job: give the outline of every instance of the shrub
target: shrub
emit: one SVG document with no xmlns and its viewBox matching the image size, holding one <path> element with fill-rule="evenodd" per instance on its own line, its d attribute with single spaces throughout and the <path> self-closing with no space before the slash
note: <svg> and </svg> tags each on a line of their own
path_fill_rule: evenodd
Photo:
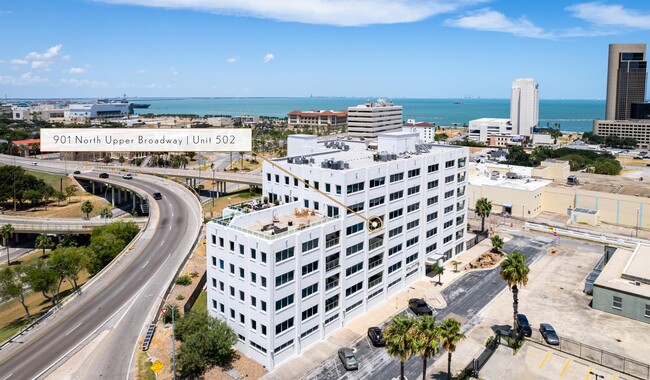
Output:
<svg viewBox="0 0 650 380">
<path fill-rule="evenodd" d="M 190 276 L 186 274 L 178 277 L 175 282 L 178 285 L 187 286 L 191 284 L 192 282 L 192 280 Z"/>
<path fill-rule="evenodd" d="M 179 294 L 176 298 L 176 300 L 181 301 L 185 299 L 185 298 L 186 297 L 181 294 Z"/>
</svg>

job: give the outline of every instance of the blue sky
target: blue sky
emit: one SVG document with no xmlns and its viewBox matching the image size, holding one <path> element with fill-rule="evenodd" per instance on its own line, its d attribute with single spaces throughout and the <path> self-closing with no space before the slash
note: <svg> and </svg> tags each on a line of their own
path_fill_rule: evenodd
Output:
<svg viewBox="0 0 650 380">
<path fill-rule="evenodd" d="M 0 33 L 5 39 L 0 54 L 0 97 L 116 97 L 126 93 L 131 97 L 168 96 L 368 96 L 441 98 L 458 97 L 508 98 L 514 77 L 533 77 L 539 82 L 541 99 L 603 99 L 605 95 L 608 43 L 647 43 L 650 30 L 650 2 L 640 0 L 588 2 L 560 0 L 538 1 L 502 0 L 61 0 L 0 1 Z"/>
</svg>

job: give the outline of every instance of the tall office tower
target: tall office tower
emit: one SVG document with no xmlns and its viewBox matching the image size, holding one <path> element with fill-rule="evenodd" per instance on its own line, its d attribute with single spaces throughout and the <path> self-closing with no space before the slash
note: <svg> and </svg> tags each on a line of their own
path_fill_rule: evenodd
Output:
<svg viewBox="0 0 650 380">
<path fill-rule="evenodd" d="M 379 132 L 391 132 L 401 130 L 403 123 L 402 106 L 396 106 L 391 102 L 384 99 L 377 99 L 377 102 L 369 102 L 353 107 L 348 107 L 348 134 L 352 137 L 377 138 Z"/>
<path fill-rule="evenodd" d="M 513 128 L 512 135 L 517 135 L 528 136 L 532 135 L 533 129 L 538 126 L 539 120 L 539 103 L 538 84 L 531 78 L 518 78 L 512 83 L 511 102 L 511 108 L 510 117 Z"/>
<path fill-rule="evenodd" d="M 606 108 L 606 120 L 626 120 L 630 119 L 631 107 L 631 103 L 643 103 L 645 100 L 646 84 L 647 78 L 646 44 L 609 44 L 609 51 Z"/>
<path fill-rule="evenodd" d="M 220 217 L 207 224 L 208 313 L 227 322 L 238 336 L 237 350 L 271 370 L 284 363 L 385 301 L 395 302 L 394 295 L 425 275 L 425 265 L 439 260 L 446 261 L 465 250 L 465 233 L 467 226 L 467 173 L 468 149 L 460 146 L 419 144 L 419 133 L 392 132 L 378 135 L 378 150 L 369 150 L 364 141 L 318 141 L 315 135 L 290 135 L 288 139 L 288 156 L 263 163 L 263 199 L 245 204 L 229 205 Z M 382 230 L 368 231 L 365 218 L 382 218 Z"/>
</svg>

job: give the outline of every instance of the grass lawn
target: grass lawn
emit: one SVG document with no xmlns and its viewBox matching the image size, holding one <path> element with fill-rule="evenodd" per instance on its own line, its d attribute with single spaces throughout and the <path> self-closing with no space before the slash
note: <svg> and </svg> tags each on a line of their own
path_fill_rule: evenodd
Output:
<svg viewBox="0 0 650 380">
<path fill-rule="evenodd" d="M 22 328 L 29 324 L 23 306 L 16 300 L 12 300 L 0 305 L 0 342 L 3 342 L 15 334 Z M 28 293 L 25 298 L 33 321 L 34 320 L 44 314 L 53 305 L 40 293 Z M 72 293 L 72 286 L 67 280 L 62 283 L 61 289 L 60 300 Z M 84 271 L 79 274 L 78 286 L 82 286 L 89 278 L 89 274 Z"/>
<path fill-rule="evenodd" d="M 28 264 L 33 261 L 41 258 L 43 251 L 41 248 L 36 251 L 23 256 L 16 260 L 11 259 L 11 264 L 12 268 L 16 268 L 20 265 Z M 0 262 L 0 268 L 6 267 L 6 261 Z M 47 249 L 45 251 L 45 257 L 48 257 L 51 250 Z M 2 252 L 6 254 L 6 250 L 3 249 Z"/>
<path fill-rule="evenodd" d="M 156 375 L 150 368 L 153 364 L 145 352 L 139 351 L 138 354 L 138 367 L 136 379 L 141 380 L 156 380 Z"/>
<path fill-rule="evenodd" d="M 255 163 L 251 162 L 251 158 L 244 158 L 244 162 L 243 169 L 242 168 L 241 158 L 238 158 L 233 161 L 232 165 L 229 165 L 226 169 L 227 171 L 231 171 L 235 168 L 240 171 L 251 171 L 262 167 L 262 160 L 257 158 Z"/>
<path fill-rule="evenodd" d="M 211 200 L 204 204 L 203 207 L 204 215 L 208 217 L 215 217 L 222 212 L 224 208 L 228 207 L 229 204 L 234 204 L 257 198 L 261 197 L 261 194 L 255 193 L 247 189 L 232 193 L 219 198 L 215 198 L 214 203 L 214 207 Z"/>
<path fill-rule="evenodd" d="M 192 308 L 192 311 L 207 312 L 207 293 L 206 291 L 202 291 L 196 301 Z"/>
<path fill-rule="evenodd" d="M 70 185 L 75 184 L 75 182 L 70 178 L 66 176 L 62 175 L 47 173 L 26 170 L 27 173 L 37 178 L 42 180 L 56 190 L 59 191 L 61 190 L 60 183 L 61 179 L 63 179 L 63 189 Z"/>
</svg>

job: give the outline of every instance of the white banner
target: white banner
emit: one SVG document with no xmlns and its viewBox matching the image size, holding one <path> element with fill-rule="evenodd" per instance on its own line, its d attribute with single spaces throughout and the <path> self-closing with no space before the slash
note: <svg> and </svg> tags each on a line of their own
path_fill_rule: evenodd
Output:
<svg viewBox="0 0 650 380">
<path fill-rule="evenodd" d="M 114 128 L 43 128 L 41 132 L 41 139 L 40 150 L 44 152 L 144 152 L 248 152 L 252 150 L 252 129 L 244 128 L 183 129 L 136 129 Z"/>
</svg>

